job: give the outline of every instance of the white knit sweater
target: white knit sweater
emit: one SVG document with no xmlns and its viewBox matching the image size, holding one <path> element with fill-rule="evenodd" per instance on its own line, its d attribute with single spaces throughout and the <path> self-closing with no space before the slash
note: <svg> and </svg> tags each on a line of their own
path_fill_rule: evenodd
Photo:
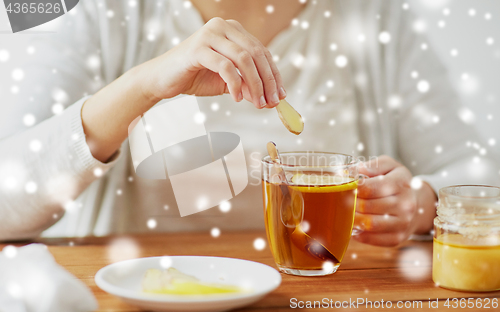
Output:
<svg viewBox="0 0 500 312">
<path fill-rule="evenodd" d="M 306 119 L 305 132 L 296 138 L 283 128 L 274 110 L 255 110 L 250 103 L 235 103 L 227 96 L 199 99 L 200 107 L 207 117 L 206 131 L 231 131 L 240 135 L 247 157 L 251 183 L 244 192 L 232 200 L 232 210 L 225 214 L 215 208 L 184 218 L 179 217 L 168 181 L 144 180 L 135 176 L 130 160 L 130 153 L 126 141 L 114 160 L 104 165 L 93 158 L 85 141 L 80 113 L 86 95 L 92 94 L 132 67 L 163 53 L 201 27 L 203 22 L 196 9 L 177 0 L 165 1 L 81 1 L 72 13 L 60 18 L 58 32 L 41 36 L 33 44 L 36 50 L 35 60 L 27 69 L 20 96 L 0 115 L 0 240 L 35 237 L 50 227 L 43 235 L 62 236 L 103 235 L 121 232 L 207 230 L 217 225 L 221 230 L 263 227 L 259 159 L 265 151 L 265 142 L 275 140 L 282 150 L 324 150 L 371 156 L 386 154 L 396 158 L 436 189 L 453 184 L 486 184 L 499 185 L 498 164 L 472 147 L 480 141 L 473 127 L 462 122 L 457 115 L 460 106 L 443 67 L 430 47 L 421 49 L 426 37 L 413 32 L 411 12 L 402 9 L 399 1 L 353 0 L 310 1 L 290 27 L 274 38 L 269 47 L 284 78 L 289 100 Z M 15 126 L 13 121 L 28 113 L 34 114 L 40 123 L 28 128 Z M 53 117 L 55 101 L 68 107 L 60 114 Z M 157 228 L 149 229 L 146 222 L 151 219 L 156 220 Z M 417 80 L 410 76 L 413 71 L 419 72 Z"/>
</svg>

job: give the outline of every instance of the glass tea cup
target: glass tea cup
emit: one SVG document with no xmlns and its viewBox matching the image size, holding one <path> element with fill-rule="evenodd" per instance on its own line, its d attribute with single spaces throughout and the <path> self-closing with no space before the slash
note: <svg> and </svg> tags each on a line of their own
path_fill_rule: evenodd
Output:
<svg viewBox="0 0 500 312">
<path fill-rule="evenodd" d="M 281 272 L 303 276 L 319 276 L 335 273 L 343 258 L 352 234 L 358 234 L 361 229 L 353 229 L 358 185 L 364 182 L 365 176 L 359 173 L 360 160 L 353 156 L 336 153 L 314 152 L 290 152 L 281 154 L 281 164 L 276 164 L 269 155 L 262 159 L 262 177 L 265 223 L 269 245 L 276 263 Z"/>
</svg>

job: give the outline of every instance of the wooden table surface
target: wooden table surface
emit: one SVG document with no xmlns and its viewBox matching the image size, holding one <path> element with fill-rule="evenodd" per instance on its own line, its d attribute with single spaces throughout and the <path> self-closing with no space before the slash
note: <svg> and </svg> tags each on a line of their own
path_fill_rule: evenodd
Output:
<svg viewBox="0 0 500 312">
<path fill-rule="evenodd" d="M 321 301 L 324 297 L 334 301 L 364 300 L 384 302 L 383 308 L 372 309 L 379 311 L 394 310 L 400 301 L 408 306 L 413 304 L 414 308 L 401 308 L 406 311 L 421 311 L 460 310 L 444 306 L 446 299 L 450 298 L 450 306 L 453 298 L 500 298 L 500 292 L 474 293 L 451 291 L 435 286 L 431 278 L 432 242 L 409 242 L 398 248 L 384 248 L 365 245 L 352 240 L 340 269 L 335 274 L 324 277 L 299 277 L 282 274 L 282 283 L 280 287 L 260 301 L 250 306 L 236 311 L 294 311 L 290 306 L 292 297 L 298 301 Z M 259 251 L 252 246 L 256 238 L 266 238 L 264 231 L 245 231 L 243 232 L 224 232 L 215 239 L 208 233 L 176 233 L 126 236 L 125 237 L 40 239 L 36 241 L 48 245 L 57 262 L 91 288 L 99 303 L 99 311 L 141 311 L 98 289 L 94 281 L 94 276 L 99 269 L 115 261 L 126 258 L 171 255 L 198 255 L 232 257 L 255 261 L 275 267 L 269 248 Z M 361 305 L 356 308 L 342 308 L 342 310 L 372 310 Z M 429 300 L 435 305 L 438 297 L 439 309 L 429 309 Z M 405 301 L 422 301 L 422 307 L 415 306 L 420 304 Z M 481 310 L 475 307 L 462 310 L 476 311 Z M 392 301 L 392 308 L 387 308 L 387 301 Z M 487 311 L 500 311 L 490 307 Z"/>
</svg>

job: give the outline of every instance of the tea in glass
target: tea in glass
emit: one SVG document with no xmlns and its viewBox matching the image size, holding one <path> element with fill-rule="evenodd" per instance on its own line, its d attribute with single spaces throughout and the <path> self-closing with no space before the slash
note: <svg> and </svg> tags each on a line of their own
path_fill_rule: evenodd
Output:
<svg viewBox="0 0 500 312">
<path fill-rule="evenodd" d="M 349 243 L 354 221 L 358 181 L 358 160 L 351 156 L 339 154 L 317 153 L 282 153 L 283 162 L 282 167 L 286 173 L 287 181 L 281 181 L 274 172 L 275 166 L 267 159 L 263 158 L 263 176 L 264 212 L 266 228 L 269 244 L 278 268 L 283 272 L 296 275 L 324 275 L 334 273 L 340 265 Z"/>
</svg>

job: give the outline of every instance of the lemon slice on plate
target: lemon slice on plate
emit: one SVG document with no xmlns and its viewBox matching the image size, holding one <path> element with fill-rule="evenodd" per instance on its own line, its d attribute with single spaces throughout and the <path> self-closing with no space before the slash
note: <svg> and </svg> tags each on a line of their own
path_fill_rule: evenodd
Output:
<svg viewBox="0 0 500 312">
<path fill-rule="evenodd" d="M 96 285 L 104 291 L 121 299 L 129 304 L 137 307 L 139 311 L 206 312 L 227 311 L 246 306 L 259 300 L 279 286 L 281 282 L 281 274 L 273 268 L 263 264 L 246 260 L 218 257 L 186 256 L 168 256 L 170 268 L 175 268 L 177 272 L 164 273 L 169 270 L 164 266 L 165 256 L 132 259 L 114 263 L 99 270 L 95 277 Z M 173 295 L 171 286 L 178 292 Z M 169 280 L 160 277 L 163 273 Z M 226 290 L 237 290 L 237 292 L 227 292 Z M 168 292 L 161 292 L 166 287 Z M 154 292 L 159 289 L 159 293 Z"/>
<path fill-rule="evenodd" d="M 142 285 L 144 292 L 160 294 L 181 295 L 206 295 L 219 294 L 236 293 L 244 291 L 238 286 L 215 283 L 204 283 L 198 280 L 196 277 L 182 273 L 176 269 L 171 267 L 163 271 L 156 269 L 151 269 L 147 270 L 143 278 Z"/>
</svg>

